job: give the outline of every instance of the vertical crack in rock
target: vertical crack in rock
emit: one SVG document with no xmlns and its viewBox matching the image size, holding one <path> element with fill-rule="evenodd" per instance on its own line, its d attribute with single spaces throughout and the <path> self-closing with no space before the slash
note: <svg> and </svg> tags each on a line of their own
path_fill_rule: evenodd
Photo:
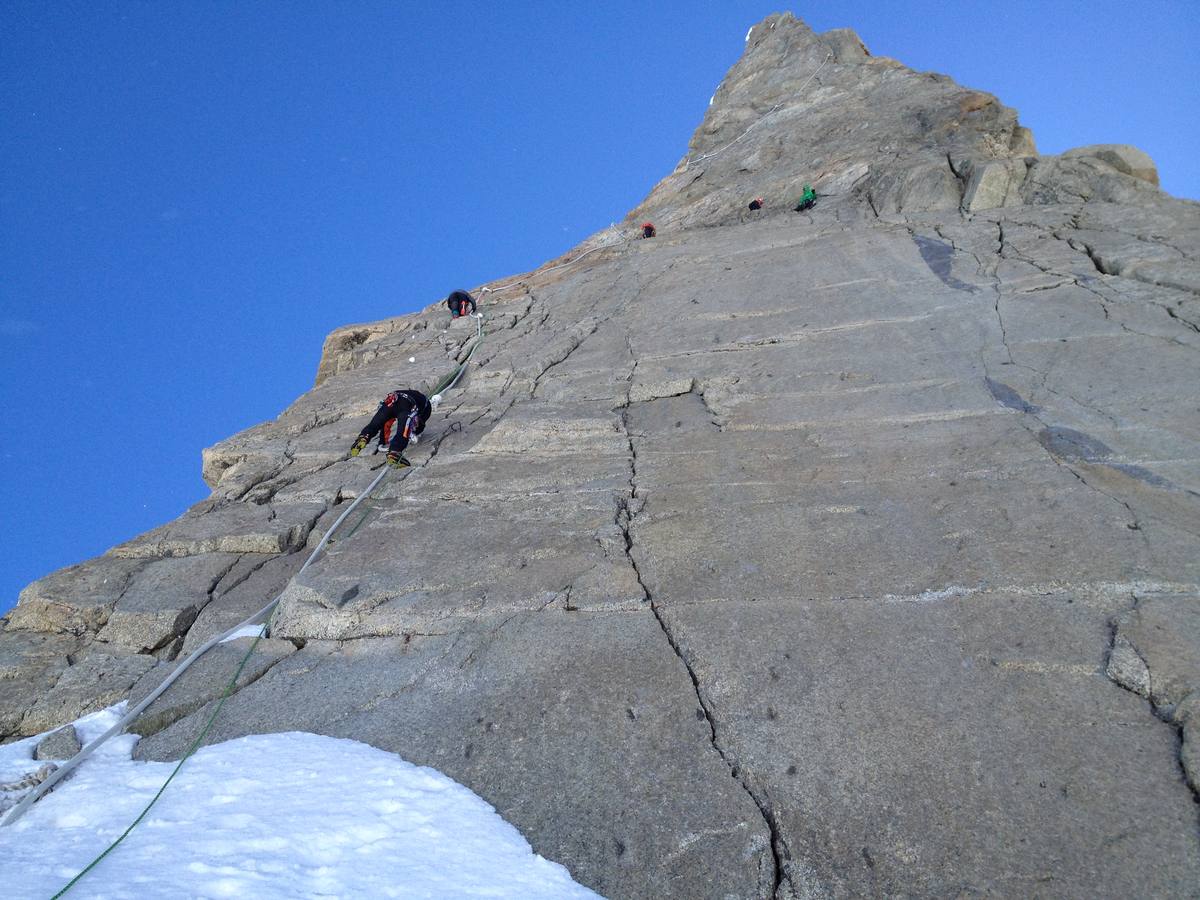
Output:
<svg viewBox="0 0 1200 900">
<path fill-rule="evenodd" d="M 1184 732 L 1186 720 L 1191 715 L 1197 715 L 1200 705 L 1194 702 L 1195 690 L 1186 694 L 1175 702 L 1160 702 L 1162 698 L 1156 698 L 1154 687 L 1155 675 L 1148 660 L 1132 640 L 1122 634 L 1122 621 L 1138 611 L 1142 599 L 1135 593 L 1130 595 L 1132 603 L 1125 613 L 1112 619 L 1105 673 L 1108 678 L 1120 687 L 1145 699 L 1152 715 L 1172 728 L 1176 735 L 1176 759 L 1181 778 L 1196 804 L 1200 805 L 1200 772 L 1190 770 L 1184 758 L 1186 736 Z"/>
<path fill-rule="evenodd" d="M 759 811 L 767 828 L 770 838 L 771 868 L 771 897 L 779 896 L 785 872 L 784 860 L 790 859 L 790 852 L 769 802 L 764 793 L 754 787 L 750 779 L 738 764 L 735 757 L 718 738 L 712 705 L 705 695 L 697 675 L 675 635 L 666 621 L 659 606 L 644 580 L 633 551 L 634 543 L 631 528 L 633 517 L 637 514 L 642 498 L 638 497 L 637 476 L 637 449 L 628 420 L 629 401 L 627 393 L 626 403 L 620 410 L 620 420 L 628 444 L 630 498 L 618 497 L 615 522 L 622 532 L 626 556 L 654 616 L 672 650 L 688 674 L 700 709 L 707 723 L 712 747 L 729 768 L 731 776 L 738 782 Z M 637 359 L 634 355 L 628 378 L 628 390 L 632 389 L 633 377 L 637 367 Z M 632 346 L 627 335 L 627 344 L 632 356 Z"/>
<path fill-rule="evenodd" d="M 552 345 L 546 357 L 537 363 L 539 370 L 534 375 L 530 395 L 531 399 L 535 397 L 544 377 L 554 368 L 567 360 L 603 322 L 590 316 L 568 330 L 564 336 L 564 341 L 558 346 Z"/>
<path fill-rule="evenodd" d="M 1042 426 L 1040 430 L 1036 431 L 1023 422 L 1023 427 L 1034 438 L 1055 464 L 1068 472 L 1084 486 L 1121 505 L 1132 519 L 1126 526 L 1139 533 L 1149 550 L 1149 541 L 1138 515 L 1129 502 L 1089 482 L 1080 471 L 1046 445 L 1042 436 L 1053 431 L 1053 426 L 1041 417 L 1041 408 L 1026 404 L 1030 408 L 1019 410 Z M 1008 363 L 1036 374 L 1040 380 L 1041 387 L 1051 393 L 1058 393 L 1047 386 L 1048 373 L 1015 362 L 1007 336 L 1007 332 L 1000 306 L 1002 297 L 1001 280 L 994 268 L 989 274 L 993 281 L 992 287 L 995 293 L 994 311 L 1000 332 L 1001 340 L 1008 358 Z M 998 402 L 1004 402 L 996 393 L 993 385 L 1007 386 L 993 378 L 986 361 L 985 348 L 981 348 L 981 357 L 985 374 L 985 382 Z M 999 237 L 999 255 L 1003 256 L 1007 242 L 1002 224 L 996 221 Z M 1095 409 L 1091 404 L 1085 404 L 1070 396 L 1070 399 L 1082 406 Z M 1109 414 L 1096 410 L 1114 421 Z"/>
</svg>

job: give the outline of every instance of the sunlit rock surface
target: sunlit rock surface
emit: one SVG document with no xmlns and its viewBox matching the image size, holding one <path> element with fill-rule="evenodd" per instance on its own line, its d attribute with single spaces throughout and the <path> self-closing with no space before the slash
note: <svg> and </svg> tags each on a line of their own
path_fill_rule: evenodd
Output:
<svg viewBox="0 0 1200 900">
<path fill-rule="evenodd" d="M 465 356 L 474 323 L 447 324 L 443 309 L 337 331 L 326 342 L 315 387 L 280 416 L 204 451 L 204 474 L 214 494 L 178 520 L 29 586 L 0 636 L 1 724 L 10 736 L 44 730 L 149 682 L 171 660 L 283 594 L 271 635 L 205 740 L 298 729 L 359 739 L 443 771 L 485 797 L 543 853 L 600 893 L 615 897 L 1032 896 L 1194 896 L 1200 876 L 1196 786 L 1200 762 L 1200 205 L 1161 193 L 1152 161 L 1137 149 L 1109 144 L 1042 158 L 1014 112 L 992 97 L 870 54 L 851 31 L 816 34 L 787 14 L 757 24 L 679 165 L 626 221 L 482 301 L 488 337 L 410 455 L 415 468 L 388 478 L 307 572 L 295 572 L 341 511 L 373 479 L 380 457 L 344 458 L 355 433 L 389 389 L 434 384 Z M 143 759 L 176 758 L 206 721 L 221 685 L 212 663 L 180 681 L 137 727 Z M 791 211 L 805 182 L 821 195 L 815 210 Z M 643 219 L 659 226 L 655 240 L 632 240 Z"/>
</svg>

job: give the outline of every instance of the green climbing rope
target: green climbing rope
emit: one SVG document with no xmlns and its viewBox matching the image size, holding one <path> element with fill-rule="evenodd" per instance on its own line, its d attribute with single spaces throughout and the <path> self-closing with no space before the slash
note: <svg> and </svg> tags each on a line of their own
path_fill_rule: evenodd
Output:
<svg viewBox="0 0 1200 900">
<path fill-rule="evenodd" d="M 145 817 L 161 796 L 187 760 L 197 749 L 212 727 L 225 701 L 231 694 L 246 665 L 270 623 L 270 618 L 251 644 L 226 687 L 203 728 L 193 741 L 163 784 L 125 831 L 119 836 L 50 899 L 57 900 L 63 896 L 123 841 Z"/>
<path fill-rule="evenodd" d="M 240 677 L 255 649 L 273 620 L 278 607 L 276 606 L 247 650 L 205 724 L 176 765 L 166 780 L 128 827 L 50 899 L 57 900 L 63 896 L 112 852 L 142 821 L 159 799 L 190 757 L 194 754 L 212 728 L 225 702 L 232 694 Z M 481 318 L 475 341 L 461 363 L 438 384 L 433 391 L 435 395 L 452 388 L 464 373 L 471 358 L 482 342 L 484 335 Z M 371 485 L 334 524 L 305 564 L 304 569 L 312 562 L 329 541 L 344 517 L 350 513 L 354 506 L 372 492 L 385 473 L 385 469 Z M 365 520 L 370 510 L 369 506 L 346 537 L 353 535 Z"/>
</svg>

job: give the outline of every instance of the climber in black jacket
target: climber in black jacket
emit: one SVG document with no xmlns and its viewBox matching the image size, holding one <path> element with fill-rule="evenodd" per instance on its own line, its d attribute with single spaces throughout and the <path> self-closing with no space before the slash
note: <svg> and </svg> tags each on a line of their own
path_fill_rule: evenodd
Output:
<svg viewBox="0 0 1200 900">
<path fill-rule="evenodd" d="M 456 290 L 447 297 L 446 304 L 450 310 L 453 318 L 459 318 L 460 316 L 475 315 L 477 307 L 475 299 L 467 292 L 462 290 Z"/>
<path fill-rule="evenodd" d="M 419 391 L 408 389 L 392 392 L 385 397 L 371 421 L 361 432 L 350 450 L 350 456 L 357 456 L 378 433 L 380 448 L 387 447 L 387 463 L 395 468 L 404 468 L 411 464 L 401 453 L 410 442 L 416 443 L 432 413 L 432 407 L 428 398 Z"/>
</svg>

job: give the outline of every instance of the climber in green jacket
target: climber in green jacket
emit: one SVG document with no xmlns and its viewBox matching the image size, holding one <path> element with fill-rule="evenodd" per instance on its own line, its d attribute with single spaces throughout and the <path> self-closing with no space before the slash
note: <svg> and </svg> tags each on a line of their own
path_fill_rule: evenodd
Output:
<svg viewBox="0 0 1200 900">
<path fill-rule="evenodd" d="M 806 211 L 814 206 L 817 198 L 816 193 L 810 185 L 804 184 L 801 197 L 794 210 L 798 212 Z"/>
</svg>

